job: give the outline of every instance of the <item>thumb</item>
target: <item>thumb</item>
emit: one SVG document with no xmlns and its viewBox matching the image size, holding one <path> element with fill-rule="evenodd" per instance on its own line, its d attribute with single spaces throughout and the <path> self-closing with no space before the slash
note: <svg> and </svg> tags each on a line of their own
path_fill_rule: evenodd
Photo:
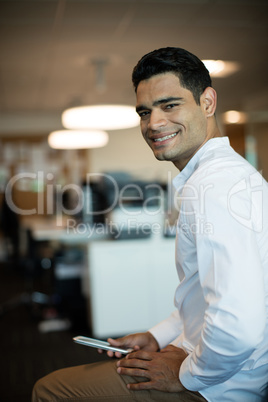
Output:
<svg viewBox="0 0 268 402">
<path fill-rule="evenodd" d="M 139 350 L 140 348 L 140 347 L 136 345 L 135 339 L 136 338 L 131 335 L 129 336 L 125 336 L 117 339 L 109 338 L 106 340 L 113 346 L 121 347 L 124 348 L 134 348 L 135 350 Z"/>
<path fill-rule="evenodd" d="M 126 346 L 128 345 L 126 341 L 123 336 L 123 338 L 116 338 L 118 339 L 108 338 L 107 340 L 111 345 L 120 347 L 121 346 Z"/>
</svg>

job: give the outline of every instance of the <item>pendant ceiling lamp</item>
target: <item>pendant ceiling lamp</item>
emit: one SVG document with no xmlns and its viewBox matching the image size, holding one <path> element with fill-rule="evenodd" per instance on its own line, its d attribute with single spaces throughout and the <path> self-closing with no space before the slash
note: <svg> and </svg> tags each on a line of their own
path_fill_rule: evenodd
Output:
<svg viewBox="0 0 268 402">
<path fill-rule="evenodd" d="M 66 109 L 62 114 L 62 123 L 65 128 L 70 129 L 86 129 L 109 130 L 125 129 L 135 127 L 139 125 L 140 120 L 134 106 L 115 104 L 104 104 L 91 105 L 83 105 L 76 107 Z M 97 94 L 106 94 L 107 89 L 105 79 L 105 67 L 107 67 L 111 61 L 105 57 L 101 57 L 90 60 L 95 72 L 96 77 L 95 80 L 95 90 Z M 92 93 L 92 88 L 90 90 Z"/>
<path fill-rule="evenodd" d="M 111 105 L 105 104 L 103 105 L 97 105 L 76 107 L 65 110 L 62 115 L 62 122 L 63 126 L 69 129 L 90 129 L 111 130 L 124 129 L 138 126 L 140 118 L 136 112 L 135 107 L 126 105 Z"/>
<path fill-rule="evenodd" d="M 236 72 L 240 69 L 239 64 L 235 62 L 219 60 L 214 60 L 210 59 L 208 60 L 202 60 L 209 72 L 211 76 L 212 77 L 223 78 L 228 76 Z"/>
<path fill-rule="evenodd" d="M 48 139 L 49 147 L 57 149 L 79 149 L 96 148 L 105 146 L 108 142 L 109 138 L 108 137 L 108 133 L 104 131 L 96 130 L 60 130 L 58 131 L 54 131 L 49 134 Z"/>
</svg>

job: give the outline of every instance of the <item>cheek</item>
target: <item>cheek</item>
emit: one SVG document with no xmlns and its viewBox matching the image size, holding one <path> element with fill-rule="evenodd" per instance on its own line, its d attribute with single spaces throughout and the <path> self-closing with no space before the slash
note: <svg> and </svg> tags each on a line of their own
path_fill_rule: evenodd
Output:
<svg viewBox="0 0 268 402">
<path fill-rule="evenodd" d="M 146 134 L 147 132 L 147 126 L 142 122 L 141 121 L 140 126 L 141 133 L 144 139 L 146 140 L 147 136 Z"/>
<path fill-rule="evenodd" d="M 141 132 L 142 136 L 145 141 L 148 142 L 146 136 L 146 135 L 142 130 Z"/>
<path fill-rule="evenodd" d="M 195 135 L 202 136 L 202 133 L 206 131 L 206 120 L 202 114 L 200 113 L 196 113 L 195 116 L 192 116 L 192 119 L 188 121 L 190 121 L 189 125 L 190 129 Z"/>
</svg>

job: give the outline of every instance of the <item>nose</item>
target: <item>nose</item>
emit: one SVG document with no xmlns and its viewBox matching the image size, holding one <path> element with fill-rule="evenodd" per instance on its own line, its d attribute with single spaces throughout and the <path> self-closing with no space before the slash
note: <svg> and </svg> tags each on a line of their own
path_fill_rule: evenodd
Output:
<svg viewBox="0 0 268 402">
<path fill-rule="evenodd" d="M 167 123 L 167 121 L 162 110 L 156 109 L 158 110 L 152 110 L 150 115 L 150 119 L 147 127 L 154 131 L 160 129 L 158 128 L 164 127 Z"/>
</svg>

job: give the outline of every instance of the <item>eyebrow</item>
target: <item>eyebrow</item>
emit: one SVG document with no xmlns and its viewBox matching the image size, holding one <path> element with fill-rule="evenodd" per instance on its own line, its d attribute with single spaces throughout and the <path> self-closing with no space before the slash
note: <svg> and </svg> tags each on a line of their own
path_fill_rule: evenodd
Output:
<svg viewBox="0 0 268 402">
<path fill-rule="evenodd" d="M 180 97 L 166 97 L 168 98 L 163 98 L 155 101 L 153 102 L 153 106 L 156 106 L 167 103 L 174 101 L 180 101 L 184 98 Z M 136 111 L 137 113 L 143 110 L 145 110 L 149 108 L 144 105 L 141 105 L 136 107 Z"/>
</svg>

